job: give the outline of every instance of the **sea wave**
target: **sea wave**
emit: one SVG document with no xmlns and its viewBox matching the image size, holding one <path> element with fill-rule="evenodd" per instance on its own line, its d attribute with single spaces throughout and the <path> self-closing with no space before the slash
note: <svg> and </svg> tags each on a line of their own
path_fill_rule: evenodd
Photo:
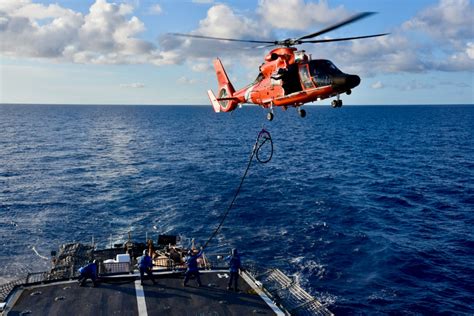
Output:
<svg viewBox="0 0 474 316">
<path fill-rule="evenodd" d="M 244 262 L 255 262 L 263 266 L 280 268 L 297 279 L 304 288 L 323 301 L 337 314 L 382 313 L 435 314 L 441 313 L 472 314 L 473 247 L 474 167 L 472 160 L 474 149 L 474 106 L 387 106 L 347 107 L 336 110 L 320 107 L 308 107 L 308 116 L 303 120 L 291 111 L 277 113 L 273 123 L 264 123 L 265 112 L 257 108 L 248 108 L 229 115 L 216 115 L 209 107 L 52 106 L 0 105 L 0 229 L 2 252 L 0 256 L 0 278 L 7 279 L 29 272 L 48 269 L 49 262 L 38 257 L 32 249 L 43 255 L 65 242 L 93 240 L 101 246 L 125 240 L 130 230 L 134 238 L 144 240 L 146 235 L 155 239 L 159 233 L 180 234 L 188 241 L 192 236 L 201 244 L 209 237 L 231 200 L 248 160 L 255 138 L 263 125 L 271 132 L 274 143 L 274 158 L 268 165 L 253 163 L 236 203 L 222 229 L 208 250 L 220 252 L 236 247 L 242 251 Z"/>
</svg>

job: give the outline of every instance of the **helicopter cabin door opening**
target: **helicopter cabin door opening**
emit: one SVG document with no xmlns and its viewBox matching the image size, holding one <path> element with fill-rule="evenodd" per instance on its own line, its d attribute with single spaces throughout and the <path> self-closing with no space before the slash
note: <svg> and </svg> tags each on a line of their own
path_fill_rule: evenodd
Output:
<svg viewBox="0 0 474 316">
<path fill-rule="evenodd" d="M 282 78 L 283 84 L 284 94 L 287 95 L 297 92 L 301 91 L 302 87 L 299 78 L 298 72 L 298 68 L 297 64 L 292 64 L 290 65 L 289 65 L 287 70 L 284 74 Z"/>
</svg>

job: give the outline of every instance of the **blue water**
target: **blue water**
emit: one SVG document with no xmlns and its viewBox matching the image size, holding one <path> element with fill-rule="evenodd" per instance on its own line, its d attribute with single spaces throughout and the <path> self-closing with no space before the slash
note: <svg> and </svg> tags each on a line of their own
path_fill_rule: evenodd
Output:
<svg viewBox="0 0 474 316">
<path fill-rule="evenodd" d="M 209 251 L 223 251 L 235 246 L 246 253 L 245 260 L 278 267 L 297 278 L 306 290 L 327 303 L 335 314 L 401 313 L 406 314 L 474 314 L 474 106 L 370 106 L 333 109 L 326 107 L 308 107 L 308 117 L 301 120 L 294 111 L 277 111 L 275 121 L 267 123 L 262 109 L 251 107 L 228 114 L 215 114 L 210 107 L 94 106 L 51 106 L 1 105 L 0 110 L 0 277 L 8 279 L 26 272 L 46 270 L 49 262 L 36 255 L 46 256 L 65 241 L 97 241 L 104 247 L 112 236 L 112 242 L 124 240 L 129 229 L 137 239 L 164 233 L 177 233 L 204 243 L 227 206 L 246 166 L 253 142 L 263 124 L 272 133 L 275 149 L 273 160 L 269 164 L 253 164 L 236 204 L 217 239 L 210 245 Z"/>
</svg>

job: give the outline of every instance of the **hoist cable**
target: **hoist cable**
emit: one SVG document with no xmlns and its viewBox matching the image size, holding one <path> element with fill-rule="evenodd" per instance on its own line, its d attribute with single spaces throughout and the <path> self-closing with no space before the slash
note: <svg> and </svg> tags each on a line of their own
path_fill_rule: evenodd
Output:
<svg viewBox="0 0 474 316">
<path fill-rule="evenodd" d="M 218 225 L 204 245 L 203 248 L 206 248 L 213 238 L 217 235 L 221 228 L 226 218 L 233 206 L 239 194 L 245 179 L 251 166 L 254 157 L 261 163 L 268 163 L 272 159 L 273 153 L 273 142 L 270 133 L 263 128 L 259 133 L 257 137 L 256 141 L 254 145 L 246 168 L 241 178 L 240 184 L 239 184 L 231 202 L 222 217 Z M 260 153 L 262 147 L 269 141 L 270 149 L 270 154 L 265 158 L 261 158 Z"/>
</svg>

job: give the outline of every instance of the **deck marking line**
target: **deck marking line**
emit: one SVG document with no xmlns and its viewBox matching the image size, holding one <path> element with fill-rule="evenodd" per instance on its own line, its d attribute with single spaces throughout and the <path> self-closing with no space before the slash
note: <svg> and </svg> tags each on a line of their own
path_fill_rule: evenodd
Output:
<svg viewBox="0 0 474 316">
<path fill-rule="evenodd" d="M 140 316 L 148 316 L 147 311 L 145 296 L 144 290 L 140 280 L 136 280 L 135 283 L 136 296 L 137 300 L 138 314 Z"/>
</svg>

